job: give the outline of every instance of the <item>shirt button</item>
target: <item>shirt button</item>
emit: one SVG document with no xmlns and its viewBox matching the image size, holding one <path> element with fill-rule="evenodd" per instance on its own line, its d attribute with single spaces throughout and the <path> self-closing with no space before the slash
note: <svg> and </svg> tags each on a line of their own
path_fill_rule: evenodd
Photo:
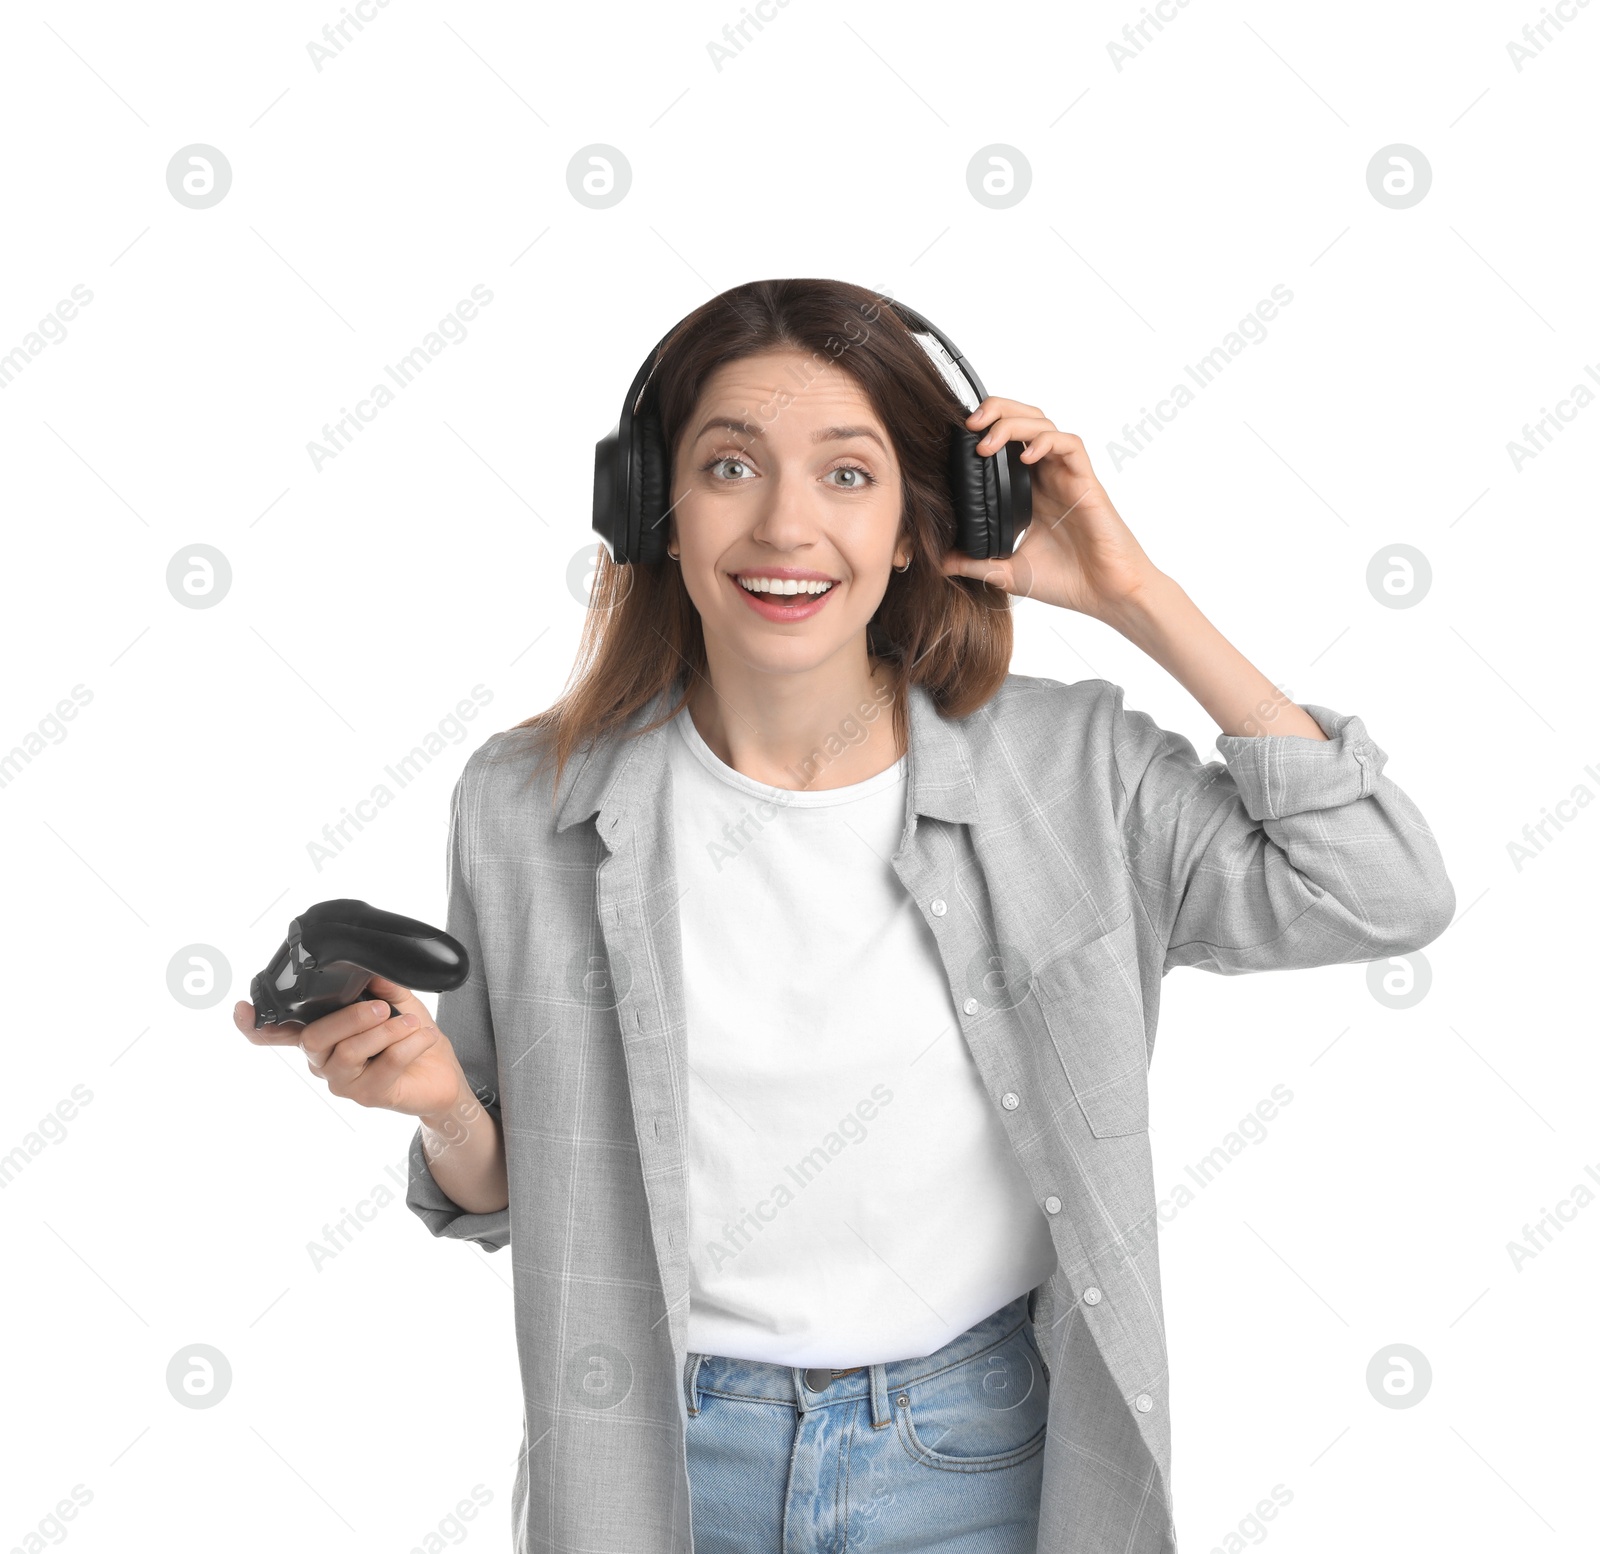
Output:
<svg viewBox="0 0 1600 1554">
<path fill-rule="evenodd" d="M 1001 1102 L 1002 1106 L 1009 1111 L 1017 1109 L 1020 1104 L 1020 1098 L 1016 1093 L 1007 1091 L 1002 1097 Z"/>
<path fill-rule="evenodd" d="M 1092 1305 L 1099 1303 L 1102 1298 L 1102 1292 L 1098 1287 L 1090 1286 L 1083 1291 L 1082 1299 L 1085 1304 Z"/>
<path fill-rule="evenodd" d="M 1051 1195 L 1046 1197 L 1043 1205 L 1047 1213 L 1054 1215 L 1060 1212 L 1062 1206 L 1061 1201 L 1056 1195 Z"/>
<path fill-rule="evenodd" d="M 941 898 L 934 898 L 930 904 L 930 909 L 934 916 L 943 916 L 946 911 L 946 902 Z"/>
<path fill-rule="evenodd" d="M 1153 1400 L 1148 1393 L 1140 1393 L 1134 1400 L 1135 1408 L 1142 1413 L 1148 1413 L 1153 1408 Z"/>
<path fill-rule="evenodd" d="M 976 998 L 969 998 L 962 1004 L 963 1012 L 969 1016 L 977 1012 L 978 1004 Z"/>
</svg>

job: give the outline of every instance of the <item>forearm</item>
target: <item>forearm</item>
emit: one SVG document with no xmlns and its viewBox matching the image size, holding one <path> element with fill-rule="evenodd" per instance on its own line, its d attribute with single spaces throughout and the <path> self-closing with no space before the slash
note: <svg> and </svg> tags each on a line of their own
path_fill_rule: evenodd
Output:
<svg viewBox="0 0 1600 1554">
<path fill-rule="evenodd" d="M 1147 583 L 1109 618 L 1107 622 L 1171 673 L 1211 715 L 1224 734 L 1249 736 L 1266 734 L 1291 735 L 1319 741 L 1328 738 L 1313 718 L 1281 692 L 1219 632 L 1172 577 L 1154 570 Z"/>
<path fill-rule="evenodd" d="M 508 1206 L 509 1197 L 503 1138 L 498 1122 L 477 1099 L 463 1075 L 456 1100 L 444 1113 L 420 1116 L 422 1148 L 430 1173 L 441 1190 L 468 1213 L 490 1213 Z"/>
</svg>

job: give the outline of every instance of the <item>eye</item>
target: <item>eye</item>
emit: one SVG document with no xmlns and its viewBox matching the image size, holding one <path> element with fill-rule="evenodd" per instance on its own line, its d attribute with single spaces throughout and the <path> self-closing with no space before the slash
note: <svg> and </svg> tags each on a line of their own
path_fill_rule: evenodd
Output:
<svg viewBox="0 0 1600 1554">
<path fill-rule="evenodd" d="M 846 490 L 863 490 L 876 483 L 875 478 L 863 467 L 856 465 L 842 465 L 829 472 L 830 476 L 836 474 L 846 474 L 856 478 L 837 487 Z"/>
<path fill-rule="evenodd" d="M 701 466 L 701 473 L 711 472 L 716 466 L 723 464 L 730 464 L 737 465 L 748 470 L 753 469 L 746 461 L 735 455 L 716 455 Z M 740 483 L 744 477 L 738 477 L 729 483 Z"/>
</svg>

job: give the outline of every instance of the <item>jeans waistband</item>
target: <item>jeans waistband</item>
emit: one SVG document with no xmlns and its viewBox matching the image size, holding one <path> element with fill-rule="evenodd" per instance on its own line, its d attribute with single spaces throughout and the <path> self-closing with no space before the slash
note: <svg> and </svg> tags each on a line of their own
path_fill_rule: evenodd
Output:
<svg viewBox="0 0 1600 1554">
<path fill-rule="evenodd" d="M 687 1411 L 692 1416 L 699 1412 L 701 1394 L 706 1391 L 741 1400 L 792 1406 L 801 1412 L 867 1397 L 871 1405 L 871 1422 L 875 1429 L 891 1425 L 890 1394 L 929 1379 L 1005 1343 L 1030 1321 L 1028 1292 L 1018 1296 L 928 1356 L 843 1369 L 794 1366 L 693 1352 L 687 1354 L 684 1379 Z"/>
</svg>

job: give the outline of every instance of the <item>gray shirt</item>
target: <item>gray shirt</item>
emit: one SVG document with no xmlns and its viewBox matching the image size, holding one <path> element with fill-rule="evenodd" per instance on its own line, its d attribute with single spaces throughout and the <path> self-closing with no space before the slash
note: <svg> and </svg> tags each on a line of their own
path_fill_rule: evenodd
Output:
<svg viewBox="0 0 1600 1554">
<path fill-rule="evenodd" d="M 1189 741 L 1125 706 L 1120 686 L 1012 675 L 982 709 L 947 721 L 921 686 L 911 690 L 906 817 L 893 869 L 933 934 L 970 1051 L 1053 1234 L 1058 1268 L 1030 1294 L 1030 1317 L 1051 1377 L 1038 1548 L 1056 1554 L 1171 1554 L 1170 1387 L 1160 1287 L 1146 1087 L 1163 975 L 1178 965 L 1227 974 L 1380 959 L 1429 944 L 1452 919 L 1455 895 L 1427 821 L 1391 779 L 1360 718 L 1302 703 L 1330 739 L 1218 735 L 1222 762 L 1201 762 Z M 438 1016 L 475 1091 L 505 1130 L 510 1204 L 494 1214 L 466 1214 L 434 1182 L 414 1135 L 407 1202 L 433 1234 L 511 1250 L 525 1425 L 511 1501 L 515 1551 L 691 1551 L 684 1381 L 689 1292 L 684 1001 L 664 725 L 638 737 L 605 739 L 572 760 L 552 803 L 550 773 L 531 784 L 531 730 L 497 733 L 469 757 L 451 798 L 447 928 L 471 953 L 469 981 L 439 997 Z M 637 729 L 669 710 L 661 698 L 635 716 Z"/>
</svg>

